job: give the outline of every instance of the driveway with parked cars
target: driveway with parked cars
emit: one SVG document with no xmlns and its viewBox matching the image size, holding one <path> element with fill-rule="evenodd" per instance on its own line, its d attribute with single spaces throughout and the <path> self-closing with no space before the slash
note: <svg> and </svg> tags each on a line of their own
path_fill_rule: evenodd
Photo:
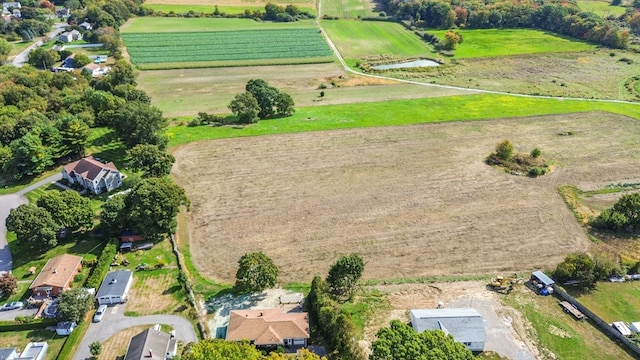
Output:
<svg viewBox="0 0 640 360">
<path fill-rule="evenodd" d="M 38 309 L 36 308 L 29 308 L 27 309 L 0 311 L 0 321 L 12 321 L 18 316 L 33 316 L 37 313 Z"/>
</svg>

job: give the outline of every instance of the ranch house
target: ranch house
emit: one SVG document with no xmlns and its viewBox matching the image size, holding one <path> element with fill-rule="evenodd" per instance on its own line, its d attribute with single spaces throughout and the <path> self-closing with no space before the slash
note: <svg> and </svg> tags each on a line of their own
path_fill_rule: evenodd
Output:
<svg viewBox="0 0 640 360">
<path fill-rule="evenodd" d="M 239 310 L 231 311 L 226 338 L 227 341 L 238 341 L 247 340 L 257 347 L 268 348 L 274 348 L 278 346 L 306 346 L 309 336 L 309 321 L 307 313 L 283 313 L 281 309 L 263 309 L 261 310 Z"/>
<path fill-rule="evenodd" d="M 79 184 L 87 191 L 97 194 L 104 192 L 108 192 L 121 186 L 122 182 L 123 176 L 112 162 L 105 164 L 91 157 L 87 157 L 63 166 L 62 173 L 62 177 L 73 184 Z"/>
<path fill-rule="evenodd" d="M 31 284 L 30 288 L 33 297 L 40 298 L 44 297 L 57 296 L 64 291 L 70 288 L 72 280 L 82 267 L 82 258 L 74 255 L 65 254 L 49 259 L 38 275 Z"/>
</svg>

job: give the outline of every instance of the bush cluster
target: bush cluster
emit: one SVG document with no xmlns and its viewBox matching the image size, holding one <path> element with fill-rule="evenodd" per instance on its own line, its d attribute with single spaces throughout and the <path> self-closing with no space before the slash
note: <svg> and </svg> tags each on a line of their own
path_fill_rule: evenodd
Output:
<svg viewBox="0 0 640 360">
<path fill-rule="evenodd" d="M 625 194 L 616 202 L 612 208 L 604 210 L 601 214 L 592 221 L 592 226 L 601 230 L 614 231 L 618 231 L 630 233 L 634 233 L 640 231 L 640 193 Z"/>
</svg>

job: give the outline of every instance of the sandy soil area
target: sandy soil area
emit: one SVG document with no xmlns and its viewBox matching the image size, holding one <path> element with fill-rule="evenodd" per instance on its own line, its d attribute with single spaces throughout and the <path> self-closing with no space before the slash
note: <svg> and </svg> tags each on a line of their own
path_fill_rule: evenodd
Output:
<svg viewBox="0 0 640 360">
<path fill-rule="evenodd" d="M 408 309 L 435 308 L 439 306 L 443 308 L 472 308 L 478 311 L 486 322 L 487 336 L 485 350 L 495 352 L 506 358 L 516 360 L 531 360 L 541 358 L 534 341 L 527 336 L 527 328 L 530 326 L 515 309 L 502 305 L 499 299 L 499 294 L 487 290 L 485 282 L 472 281 L 468 282 L 460 282 L 420 284 L 378 285 L 376 289 L 387 293 L 391 309 L 388 313 L 384 314 L 385 318 L 377 322 L 375 326 L 365 328 L 365 345 L 376 339 L 375 335 L 381 326 L 386 326 L 392 320 L 396 319 L 409 322 Z"/>
<path fill-rule="evenodd" d="M 435 275 L 490 274 L 553 266 L 569 252 L 588 249 L 590 242 L 556 191 L 558 185 L 571 184 L 584 188 L 622 182 L 637 182 L 640 165 L 639 121 L 611 114 L 592 113 L 528 118 L 315 132 L 200 142 L 187 145 L 173 152 L 177 160 L 172 175 L 185 189 L 192 203 L 189 219 L 189 230 L 194 262 L 203 274 L 218 281 L 232 282 L 237 259 L 247 252 L 262 250 L 281 268 L 281 282 L 310 281 L 315 274 L 325 274 L 330 264 L 343 254 L 358 252 L 366 259 L 365 279 L 414 278 Z M 502 139 L 510 139 L 519 151 L 528 152 L 535 147 L 542 149 L 543 155 L 555 161 L 555 170 L 549 175 L 535 179 L 510 175 L 485 165 L 483 160 Z M 575 135 L 558 136 L 568 130 Z"/>
</svg>

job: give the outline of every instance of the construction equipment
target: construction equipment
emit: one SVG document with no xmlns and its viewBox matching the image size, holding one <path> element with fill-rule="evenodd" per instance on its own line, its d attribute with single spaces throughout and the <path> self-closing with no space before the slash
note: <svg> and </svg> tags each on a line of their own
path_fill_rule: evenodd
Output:
<svg viewBox="0 0 640 360">
<path fill-rule="evenodd" d="M 495 291 L 507 294 L 511 292 L 514 286 L 518 284 L 522 284 L 524 282 L 522 278 L 518 277 L 517 274 L 513 274 L 513 276 L 509 277 L 498 276 L 491 279 L 489 286 Z"/>
</svg>

